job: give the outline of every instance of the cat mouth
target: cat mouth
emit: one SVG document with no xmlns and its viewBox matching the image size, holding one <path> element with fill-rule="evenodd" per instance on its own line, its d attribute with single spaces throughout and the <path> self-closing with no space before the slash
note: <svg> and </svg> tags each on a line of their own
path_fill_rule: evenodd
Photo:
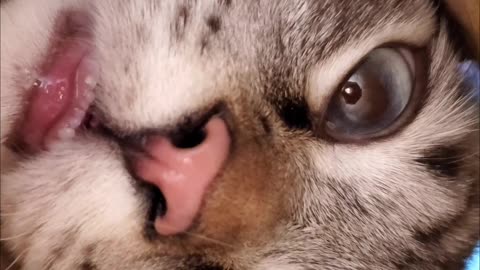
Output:
<svg viewBox="0 0 480 270">
<path fill-rule="evenodd" d="M 90 32 L 91 22 L 87 14 L 80 12 L 64 12 L 57 21 L 56 30 L 52 36 L 50 48 L 43 62 L 39 67 L 40 75 L 29 91 L 30 95 L 26 106 L 24 118 L 19 125 L 19 139 L 23 147 L 30 151 L 47 150 L 60 141 L 74 137 L 77 129 L 84 123 L 88 110 L 94 99 L 94 91 L 98 78 L 99 69 L 93 52 Z"/>
</svg>

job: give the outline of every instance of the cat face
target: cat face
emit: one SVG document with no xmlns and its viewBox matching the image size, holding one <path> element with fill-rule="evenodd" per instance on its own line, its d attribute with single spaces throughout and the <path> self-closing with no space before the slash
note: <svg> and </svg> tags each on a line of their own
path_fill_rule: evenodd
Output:
<svg viewBox="0 0 480 270">
<path fill-rule="evenodd" d="M 478 108 L 469 100 L 457 69 L 458 60 L 447 34 L 446 19 L 427 1 L 205 1 L 93 1 L 89 3 L 51 0 L 46 9 L 38 1 L 12 0 L 2 5 L 2 105 L 2 144 L 1 214 L 3 243 L 22 269 L 254 269 L 258 270 L 343 269 L 440 269 L 459 267 L 478 238 L 479 215 L 478 128 Z M 89 18 L 87 43 L 98 66 L 98 82 L 92 91 L 96 95 L 86 114 L 96 122 L 86 121 L 73 138 L 58 140 L 46 150 L 29 151 L 18 127 L 24 122 L 33 81 L 42 74 L 40 66 L 50 56 L 51 36 L 65 10 L 81 10 Z M 168 171 L 153 161 L 159 159 L 171 167 L 178 166 L 173 157 L 194 157 L 192 166 Z M 167 176 L 158 172 L 178 172 L 182 177 Z"/>
</svg>

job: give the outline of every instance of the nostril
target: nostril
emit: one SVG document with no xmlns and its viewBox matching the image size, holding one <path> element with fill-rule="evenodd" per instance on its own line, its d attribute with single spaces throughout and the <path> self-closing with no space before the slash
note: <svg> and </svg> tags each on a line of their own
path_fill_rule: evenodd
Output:
<svg viewBox="0 0 480 270">
<path fill-rule="evenodd" d="M 194 219 L 198 216 L 210 185 L 217 177 L 229 155 L 231 139 L 226 123 L 222 118 L 214 117 L 206 123 L 202 129 L 196 129 L 191 132 L 182 132 L 183 136 L 173 137 L 151 136 L 144 147 L 149 156 L 136 156 L 134 167 L 135 172 L 138 177 L 155 186 L 158 197 L 154 196 L 153 206 L 150 213 L 150 221 L 154 220 L 156 231 L 161 235 L 174 235 L 187 231 L 193 223 Z"/>
<path fill-rule="evenodd" d="M 206 133 L 204 129 L 202 128 L 198 128 L 200 129 L 195 129 L 190 131 L 184 132 L 179 132 L 179 133 L 172 136 L 171 137 L 171 142 L 173 146 L 184 149 L 193 148 L 199 145 L 204 141 L 206 137 Z"/>
<path fill-rule="evenodd" d="M 167 205 L 166 200 L 162 192 L 159 188 L 154 185 L 147 184 L 143 187 L 145 187 L 147 201 L 146 202 L 148 206 L 147 219 L 147 236 L 152 239 L 156 236 L 155 229 L 155 220 L 160 217 L 161 218 L 165 216 L 167 211 Z"/>
<path fill-rule="evenodd" d="M 157 217 L 162 217 L 166 214 L 167 210 L 167 206 L 165 198 L 163 194 L 158 187 L 152 186 L 151 199 L 151 207 L 149 215 L 149 220 L 153 222 L 156 218 Z"/>
</svg>

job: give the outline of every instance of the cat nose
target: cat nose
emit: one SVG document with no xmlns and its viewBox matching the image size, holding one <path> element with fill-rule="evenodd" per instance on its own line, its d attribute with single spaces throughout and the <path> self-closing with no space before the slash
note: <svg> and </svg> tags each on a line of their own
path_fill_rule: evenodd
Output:
<svg viewBox="0 0 480 270">
<path fill-rule="evenodd" d="M 150 157 L 138 159 L 135 166 L 137 175 L 141 178 L 159 188 L 164 196 L 166 204 L 166 210 L 164 214 L 155 218 L 154 228 L 161 235 L 173 235 L 181 233 L 189 229 L 199 212 L 208 188 L 220 171 L 228 156 L 231 140 L 225 121 L 215 116 L 207 122 L 203 128 L 173 137 L 152 136 L 146 140 L 145 150 Z"/>
</svg>

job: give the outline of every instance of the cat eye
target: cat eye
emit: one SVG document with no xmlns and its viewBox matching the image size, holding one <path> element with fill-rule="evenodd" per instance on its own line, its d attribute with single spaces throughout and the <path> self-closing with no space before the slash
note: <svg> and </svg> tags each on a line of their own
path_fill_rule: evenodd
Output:
<svg viewBox="0 0 480 270">
<path fill-rule="evenodd" d="M 338 141 L 362 141 L 387 135 L 396 130 L 399 126 L 398 122 L 408 109 L 413 98 L 416 85 L 417 60 L 412 52 L 406 49 L 384 48 L 378 48 L 369 53 L 332 97 L 325 118 L 325 131 L 327 135 Z"/>
</svg>

